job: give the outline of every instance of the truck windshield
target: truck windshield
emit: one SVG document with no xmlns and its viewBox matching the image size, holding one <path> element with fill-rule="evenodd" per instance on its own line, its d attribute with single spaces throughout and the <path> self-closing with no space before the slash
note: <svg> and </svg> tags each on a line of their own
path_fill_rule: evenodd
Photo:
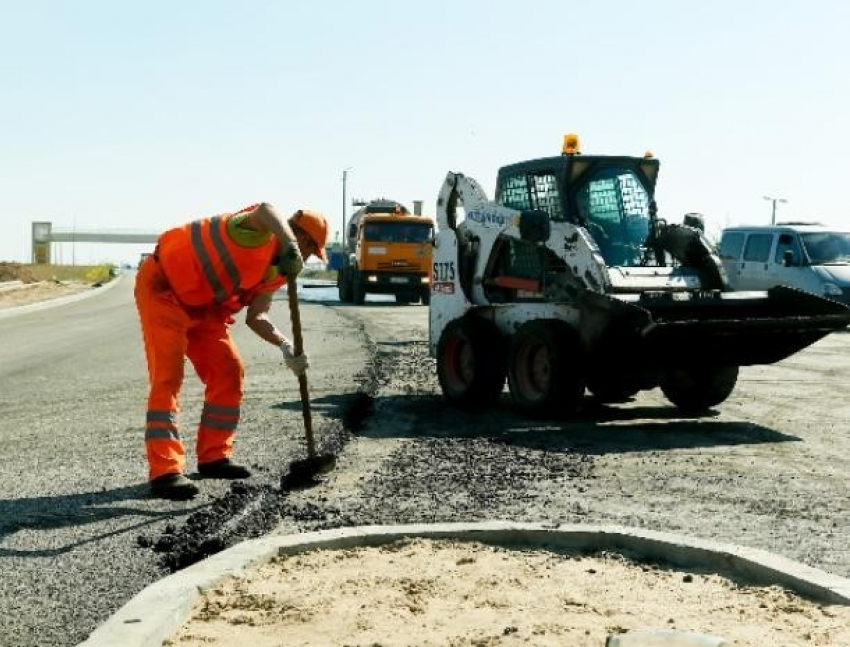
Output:
<svg viewBox="0 0 850 647">
<path fill-rule="evenodd" d="M 649 211 L 650 197 L 635 171 L 629 168 L 610 167 L 598 169 L 579 190 L 576 196 L 578 210 L 584 224 L 599 246 L 607 266 L 635 266 L 641 263 L 643 246 L 649 233 L 650 219 Z"/>
<path fill-rule="evenodd" d="M 433 225 L 425 223 L 383 222 L 374 222 L 365 224 L 364 231 L 364 241 L 374 242 L 423 243 L 429 242 L 432 236 Z"/>
<path fill-rule="evenodd" d="M 802 233 L 800 238 L 809 260 L 812 265 L 833 264 L 842 264 L 850 262 L 850 232 L 818 232 L 816 233 Z"/>
</svg>

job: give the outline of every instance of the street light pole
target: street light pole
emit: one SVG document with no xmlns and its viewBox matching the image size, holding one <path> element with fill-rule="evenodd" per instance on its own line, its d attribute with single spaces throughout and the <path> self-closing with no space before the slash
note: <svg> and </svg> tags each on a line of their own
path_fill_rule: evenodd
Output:
<svg viewBox="0 0 850 647">
<path fill-rule="evenodd" d="M 349 171 L 354 170 L 350 167 L 343 170 L 342 179 L 342 242 L 343 250 L 345 250 L 347 246 L 346 216 L 347 202 L 347 195 L 346 191 L 347 187 L 347 176 Z"/>
<path fill-rule="evenodd" d="M 774 225 L 776 224 L 776 206 L 777 202 L 785 203 L 789 202 L 785 199 L 781 198 L 775 198 L 768 196 L 763 196 L 763 199 L 767 200 L 772 202 L 772 215 L 771 224 Z"/>
</svg>

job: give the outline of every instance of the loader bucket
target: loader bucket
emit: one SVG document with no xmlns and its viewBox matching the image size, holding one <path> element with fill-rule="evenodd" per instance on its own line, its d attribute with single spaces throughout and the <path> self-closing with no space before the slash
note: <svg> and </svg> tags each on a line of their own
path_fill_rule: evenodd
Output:
<svg viewBox="0 0 850 647">
<path fill-rule="evenodd" d="M 597 361 L 622 364 L 623 360 L 637 362 L 636 367 L 654 369 L 686 368 L 700 365 L 733 366 L 769 364 L 782 360 L 805 348 L 832 332 L 844 329 L 850 324 L 850 309 L 843 304 L 779 285 L 765 292 L 719 292 L 688 294 L 645 294 L 631 301 L 588 292 L 581 299 L 581 336 L 585 352 Z"/>
</svg>

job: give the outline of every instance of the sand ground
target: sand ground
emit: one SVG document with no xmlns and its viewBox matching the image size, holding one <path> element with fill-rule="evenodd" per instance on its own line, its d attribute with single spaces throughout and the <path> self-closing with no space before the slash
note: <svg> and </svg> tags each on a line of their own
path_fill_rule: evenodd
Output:
<svg viewBox="0 0 850 647">
<path fill-rule="evenodd" d="M 417 539 L 380 547 L 320 551 L 277 558 L 205 593 L 178 634 L 166 644 L 182 647 L 264 647 L 337 645 L 352 647 L 464 646 L 487 647 L 518 645 L 553 646 L 603 646 L 608 634 L 655 628 L 703 633 L 722 637 L 735 647 L 850 645 L 850 608 L 815 604 L 777 587 L 744 587 L 715 574 L 686 572 L 633 562 L 620 555 L 569 556 L 538 550 L 514 550 L 475 543 Z"/>
<path fill-rule="evenodd" d="M 40 281 L 17 288 L 0 291 L 0 309 L 10 308 L 42 302 L 92 289 L 92 284 L 84 282 L 68 282 Z"/>
</svg>

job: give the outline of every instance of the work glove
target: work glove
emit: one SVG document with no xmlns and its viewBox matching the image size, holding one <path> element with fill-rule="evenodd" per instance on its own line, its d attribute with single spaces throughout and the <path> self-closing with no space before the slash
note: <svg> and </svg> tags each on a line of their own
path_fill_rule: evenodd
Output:
<svg viewBox="0 0 850 647">
<path fill-rule="evenodd" d="M 303 353 L 300 355 L 295 355 L 294 348 L 290 341 L 283 341 L 280 346 L 286 366 L 297 376 L 301 376 L 309 366 L 309 359 L 307 355 Z"/>
<path fill-rule="evenodd" d="M 284 276 L 293 280 L 300 273 L 303 268 L 304 263 L 299 248 L 295 242 L 290 242 L 284 249 L 280 256 L 278 264 L 278 271 Z"/>
</svg>

